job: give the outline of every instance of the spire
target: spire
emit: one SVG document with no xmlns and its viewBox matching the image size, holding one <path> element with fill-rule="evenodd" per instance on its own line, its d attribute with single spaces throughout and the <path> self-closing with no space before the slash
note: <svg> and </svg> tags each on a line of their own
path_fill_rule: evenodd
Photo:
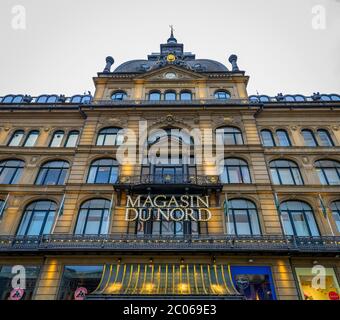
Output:
<svg viewBox="0 0 340 320">
<path fill-rule="evenodd" d="M 174 29 L 173 25 L 170 25 L 171 33 L 170 37 L 167 42 L 168 43 L 177 43 L 177 40 L 174 36 Z"/>
</svg>

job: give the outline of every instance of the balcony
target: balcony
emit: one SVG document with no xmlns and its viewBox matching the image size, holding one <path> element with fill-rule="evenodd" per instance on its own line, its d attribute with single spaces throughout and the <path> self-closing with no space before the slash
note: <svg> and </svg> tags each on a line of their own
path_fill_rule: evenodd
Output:
<svg viewBox="0 0 340 320">
<path fill-rule="evenodd" d="M 121 189 L 133 191 L 133 192 L 144 191 L 147 189 L 152 192 L 154 190 L 158 192 L 166 190 L 176 192 L 176 191 L 181 192 L 187 191 L 194 192 L 201 192 L 208 189 L 217 191 L 222 189 L 223 186 L 220 180 L 219 176 L 208 176 L 186 175 L 181 175 L 165 174 L 163 175 L 148 175 L 130 176 L 126 176 L 120 177 L 116 185 L 116 189 Z"/>
<path fill-rule="evenodd" d="M 63 234 L 55 234 L 36 237 L 6 236 L 0 236 L 0 253 L 4 254 L 11 253 L 36 253 L 40 252 L 43 253 L 90 252 L 94 253 L 103 252 L 113 253 L 118 252 L 163 252 L 175 252 L 226 253 L 244 253 L 271 254 L 275 255 L 288 254 L 302 255 L 311 254 L 326 255 L 331 256 L 338 255 L 340 251 L 340 237 L 321 237 L 267 236 L 226 236 L 222 235 L 214 236 L 170 236 L 166 237 L 158 236 L 150 236 L 122 235 L 84 236 Z"/>
</svg>

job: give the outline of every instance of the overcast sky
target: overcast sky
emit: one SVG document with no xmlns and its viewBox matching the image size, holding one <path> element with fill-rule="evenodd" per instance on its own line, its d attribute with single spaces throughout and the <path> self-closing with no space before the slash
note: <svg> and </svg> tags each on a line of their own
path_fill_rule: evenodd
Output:
<svg viewBox="0 0 340 320">
<path fill-rule="evenodd" d="M 0 0 L 0 95 L 11 93 L 21 93 L 35 95 L 43 93 L 53 93 L 70 95 L 87 91 L 94 92 L 92 77 L 105 66 L 105 56 L 112 55 L 115 60 L 115 67 L 128 60 L 146 58 L 147 54 L 159 51 L 159 44 L 166 41 L 169 36 L 169 25 L 173 23 L 178 41 L 185 44 L 185 50 L 195 53 L 198 58 L 215 59 L 229 66 L 228 57 L 235 52 L 239 58 L 239 65 L 250 77 L 248 91 L 251 95 L 257 92 L 275 95 L 280 92 L 310 94 L 317 91 L 328 93 L 340 93 L 340 0 L 173 0 L 169 1 L 147 0 Z M 25 28 L 18 16 L 18 11 L 12 14 L 13 7 L 18 5 L 23 6 L 26 12 Z M 325 17 L 318 15 L 324 9 Z"/>
</svg>

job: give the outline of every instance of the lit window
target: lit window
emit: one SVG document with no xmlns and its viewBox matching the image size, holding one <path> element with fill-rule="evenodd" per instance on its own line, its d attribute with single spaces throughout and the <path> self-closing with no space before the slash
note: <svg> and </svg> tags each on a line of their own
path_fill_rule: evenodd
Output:
<svg viewBox="0 0 340 320">
<path fill-rule="evenodd" d="M 24 213 L 20 226 L 18 230 L 17 235 L 22 236 L 36 236 L 49 234 L 51 233 L 57 207 L 55 203 L 51 201 L 36 201 L 27 206 Z"/>
<path fill-rule="evenodd" d="M 303 202 L 299 201 L 288 201 L 280 204 L 280 210 L 282 223 L 285 235 L 293 235 L 303 237 L 315 236 L 315 237 L 319 236 L 319 232 L 314 216 L 312 208 L 307 204 Z"/>
</svg>

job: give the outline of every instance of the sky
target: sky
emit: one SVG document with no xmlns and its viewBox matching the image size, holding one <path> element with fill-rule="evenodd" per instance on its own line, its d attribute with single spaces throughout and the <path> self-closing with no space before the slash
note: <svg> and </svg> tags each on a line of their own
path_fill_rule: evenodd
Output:
<svg viewBox="0 0 340 320">
<path fill-rule="evenodd" d="M 126 61 L 134 59 L 143 59 L 152 52 L 158 52 L 160 43 L 166 42 L 170 32 L 169 25 L 174 25 L 176 39 L 185 45 L 185 50 L 195 53 L 197 58 L 213 59 L 222 62 L 230 68 L 228 57 L 232 54 L 237 54 L 239 67 L 250 77 L 247 93 L 275 95 L 279 93 L 298 93 L 310 95 L 314 92 L 331 93 L 340 93 L 340 0 L 174 0 L 168 1 L 148 0 L 0 0 L 0 96 L 8 94 L 29 94 L 33 96 L 52 93 L 70 95 L 89 91 L 94 92 L 93 77 L 105 67 L 105 56 L 112 55 L 115 60 L 114 68 Z"/>
</svg>

